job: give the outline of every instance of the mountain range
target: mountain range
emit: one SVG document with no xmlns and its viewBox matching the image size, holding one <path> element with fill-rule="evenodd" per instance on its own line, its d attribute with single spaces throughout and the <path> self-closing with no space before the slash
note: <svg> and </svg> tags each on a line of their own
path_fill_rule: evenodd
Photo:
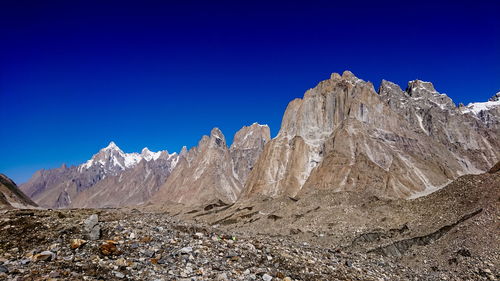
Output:
<svg viewBox="0 0 500 281">
<path fill-rule="evenodd" d="M 500 92 L 493 96 L 489 101 L 456 106 L 447 95 L 437 92 L 432 83 L 418 80 L 410 81 L 405 90 L 393 83 L 384 80 L 377 91 L 371 82 L 363 81 L 346 70 L 342 75 L 335 73 L 305 93 L 303 98 L 291 101 L 286 109 L 278 135 L 271 139 L 269 127 L 255 123 L 244 127 L 235 134 L 233 143 L 228 147 L 223 133 L 215 127 L 208 136 L 203 136 L 197 146 L 188 150 L 185 146 L 179 154 L 165 151 L 152 152 L 145 148 L 139 153 L 124 153 L 113 141 L 82 165 L 37 171 L 29 181 L 20 187 L 23 192 L 41 206 L 51 208 L 116 207 L 151 203 L 155 204 L 178 203 L 196 205 L 217 202 L 232 203 L 240 199 L 261 195 L 274 197 L 284 195 L 295 197 L 310 190 L 323 189 L 335 191 L 352 191 L 389 198 L 415 198 L 434 192 L 461 175 L 484 173 L 500 160 Z"/>
</svg>

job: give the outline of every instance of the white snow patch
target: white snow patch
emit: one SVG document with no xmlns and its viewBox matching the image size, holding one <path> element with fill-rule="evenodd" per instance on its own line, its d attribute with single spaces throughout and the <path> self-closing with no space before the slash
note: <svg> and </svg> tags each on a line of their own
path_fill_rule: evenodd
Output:
<svg viewBox="0 0 500 281">
<path fill-rule="evenodd" d="M 428 135 L 428 133 L 424 126 L 423 125 L 423 121 L 422 117 L 418 114 L 415 114 L 415 116 L 416 116 L 420 127 L 424 133 Z"/>
<path fill-rule="evenodd" d="M 500 100 L 496 101 L 490 101 L 484 102 L 470 103 L 464 108 L 460 111 L 463 113 L 474 113 L 472 114 L 477 115 L 482 111 L 487 111 L 500 106 Z"/>
<path fill-rule="evenodd" d="M 121 150 L 114 142 L 110 142 L 108 146 L 102 149 L 89 160 L 79 166 L 78 169 L 81 173 L 84 169 L 88 169 L 92 167 L 97 165 L 103 167 L 116 167 L 121 170 L 123 170 L 135 167 L 139 162 L 143 160 L 150 161 L 154 161 L 158 160 L 161 156 L 163 152 L 166 152 L 169 158 L 176 154 L 169 154 L 165 151 L 151 152 L 147 147 L 143 149 L 140 154 L 135 152 L 131 153 L 126 153 Z"/>
</svg>

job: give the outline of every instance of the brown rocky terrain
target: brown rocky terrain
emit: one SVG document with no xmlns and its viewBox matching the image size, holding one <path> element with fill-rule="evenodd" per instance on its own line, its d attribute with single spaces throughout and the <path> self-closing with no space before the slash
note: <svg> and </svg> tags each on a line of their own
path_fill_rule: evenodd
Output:
<svg viewBox="0 0 500 281">
<path fill-rule="evenodd" d="M 364 196 L 356 192 L 329 192 L 325 190 L 313 190 L 297 198 L 281 197 L 261 197 L 228 205 L 221 202 L 194 208 L 180 205 L 144 206 L 139 208 L 111 209 L 3 210 L 0 220 L 0 278 L 7 280 L 274 280 L 495 280 L 500 277 L 498 220 L 499 216 L 500 172 L 462 176 L 444 188 L 430 195 L 412 200 L 393 200 Z"/>
<path fill-rule="evenodd" d="M 143 151 L 139 153 L 125 153 L 112 142 L 82 165 L 39 171 L 21 189 L 46 209 L 11 209 L 31 204 L 8 178 L 0 177 L 0 279 L 14 280 L 378 280 L 497 280 L 500 276 L 499 210 L 500 200 L 500 126 L 498 93 L 490 101 L 457 107 L 447 95 L 438 93 L 431 83 L 418 80 L 410 81 L 405 91 L 391 82 L 383 81 L 377 93 L 372 85 L 347 71 L 340 75 L 336 72 L 287 106 L 278 135 L 271 140 L 269 127 L 255 123 L 237 132 L 230 147 L 220 129 L 215 128 L 193 148 L 176 153 Z"/>
</svg>

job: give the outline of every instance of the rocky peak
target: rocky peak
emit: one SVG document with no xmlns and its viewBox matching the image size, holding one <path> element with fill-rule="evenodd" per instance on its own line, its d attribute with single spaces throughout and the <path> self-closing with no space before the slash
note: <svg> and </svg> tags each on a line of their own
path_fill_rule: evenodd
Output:
<svg viewBox="0 0 500 281">
<path fill-rule="evenodd" d="M 188 151 L 187 147 L 185 146 L 183 146 L 179 154 L 180 157 L 185 157 L 187 155 Z"/>
<path fill-rule="evenodd" d="M 492 97 L 487 101 L 483 102 L 470 103 L 466 106 L 459 109 L 462 114 L 470 114 L 477 119 L 481 120 L 482 123 L 486 124 L 487 127 L 500 130 L 500 91 Z"/>
<path fill-rule="evenodd" d="M 210 136 L 210 140 L 211 144 L 216 146 L 219 147 L 227 147 L 225 137 L 219 128 L 213 128 L 211 131 Z"/>
<path fill-rule="evenodd" d="M 104 168 L 105 173 L 116 174 L 116 172 L 120 171 L 135 165 L 142 159 L 137 153 L 125 154 L 114 142 L 110 142 L 108 146 L 102 149 L 89 160 L 85 163 L 79 166 L 80 170 L 87 169 L 94 167 Z"/>
<path fill-rule="evenodd" d="M 409 97 L 407 93 L 400 88 L 400 86 L 392 82 L 386 80 L 382 80 L 378 92 L 379 96 L 384 100 L 391 106 L 393 106 L 398 107 L 403 105 L 408 101 Z"/>
<path fill-rule="evenodd" d="M 408 87 L 406 91 L 411 98 L 417 101 L 422 99 L 421 103 L 426 105 L 425 107 L 437 105 L 440 109 L 445 110 L 450 110 L 455 108 L 455 105 L 451 99 L 446 94 L 442 94 L 436 91 L 432 83 L 419 80 L 413 80 L 408 83 Z"/>
<path fill-rule="evenodd" d="M 390 81 L 384 80 L 382 80 L 379 89 L 378 94 L 381 95 L 385 95 L 397 93 L 398 94 L 403 94 L 404 92 L 400 87 L 400 86 Z"/>
<path fill-rule="evenodd" d="M 270 128 L 266 125 L 261 125 L 257 123 L 254 123 L 250 126 L 245 126 L 238 131 L 235 135 L 230 150 L 230 152 L 233 164 L 233 169 L 237 179 L 241 182 L 242 186 L 246 181 L 247 177 L 264 148 L 265 144 L 270 140 Z"/>
<path fill-rule="evenodd" d="M 432 83 L 420 80 L 416 80 L 410 81 L 408 84 L 407 91 L 410 95 L 410 96 L 414 97 L 414 95 L 418 95 L 424 93 L 429 93 L 434 94 L 438 93 L 435 89 Z M 415 96 L 415 98 L 417 97 L 419 96 Z"/>
<path fill-rule="evenodd" d="M 335 73 L 305 93 L 303 98 L 291 101 L 285 112 L 279 134 L 266 145 L 248 178 L 244 195 L 261 194 L 275 196 L 283 193 L 294 196 L 303 188 L 333 188 L 339 190 L 365 190 L 393 197 L 406 197 L 423 191 L 430 192 L 458 175 L 483 171 L 500 155 L 491 147 L 497 147 L 498 141 L 472 118 L 462 119 L 453 102 L 447 95 L 438 93 L 432 83 L 416 80 L 409 82 L 406 92 L 392 82 L 382 81 L 378 96 L 370 82 L 365 82 L 347 71 L 340 75 Z"/>
<path fill-rule="evenodd" d="M 156 160 L 163 156 L 164 157 L 168 155 L 169 155 L 167 150 L 163 151 L 154 152 L 150 151 L 146 146 L 141 152 L 140 155 L 142 158 L 143 159 L 147 161 Z"/>
<path fill-rule="evenodd" d="M 103 151 L 107 151 L 111 150 L 111 151 L 115 150 L 117 151 L 121 151 L 121 149 L 117 146 L 115 142 L 111 141 L 105 148 L 101 149 Z"/>
<path fill-rule="evenodd" d="M 261 125 L 257 123 L 253 123 L 252 125 L 242 127 L 235 135 L 231 146 L 231 150 L 238 149 L 246 149 L 259 148 L 263 147 L 263 144 L 270 140 L 270 128 L 266 125 Z"/>
<path fill-rule="evenodd" d="M 303 99 L 296 99 L 289 103 L 284 115 L 281 128 L 277 136 L 287 136 L 290 138 L 294 136 L 300 136 L 309 143 L 317 143 L 329 136 L 338 125 L 345 119 L 350 117 L 364 119 L 368 117 L 365 113 L 362 103 L 370 103 L 370 100 L 378 98 L 371 83 L 363 81 L 355 76 L 350 71 L 345 71 L 341 76 L 334 72 L 329 79 L 322 81 L 315 87 L 305 92 Z"/>
<path fill-rule="evenodd" d="M 186 152 L 184 148 L 181 152 L 182 158 L 165 182 L 160 188 L 157 194 L 151 199 L 156 202 L 165 200 L 189 204 L 195 204 L 212 200 L 221 200 L 225 202 L 234 202 L 241 191 L 242 185 L 235 177 L 229 149 L 226 144 L 225 137 L 218 128 L 213 128 L 210 133 L 210 137 L 206 135 L 202 137 L 197 146 Z"/>
<path fill-rule="evenodd" d="M 487 101 L 491 101 L 490 102 L 500 101 L 500 92 L 498 92 Z"/>
</svg>

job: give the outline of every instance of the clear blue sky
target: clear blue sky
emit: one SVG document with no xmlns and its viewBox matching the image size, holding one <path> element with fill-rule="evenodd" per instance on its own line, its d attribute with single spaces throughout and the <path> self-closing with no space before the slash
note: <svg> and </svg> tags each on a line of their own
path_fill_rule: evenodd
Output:
<svg viewBox="0 0 500 281">
<path fill-rule="evenodd" d="M 484 101 L 500 89 L 500 1 L 339 1 L 261 1 L 98 1 L 16 1 L 0 2 L 0 156 L 0 172 L 5 173 L 19 183 L 26 181 L 36 169 L 58 167 L 63 163 L 80 164 L 113 140 L 126 152 L 139 151 L 146 145 L 152 150 L 179 151 L 183 145 L 194 146 L 203 134 L 208 134 L 215 125 L 221 129 L 230 143 L 232 136 L 240 127 L 256 122 L 269 124 L 274 136 L 279 129 L 281 119 L 288 102 L 330 75 L 348 69 L 362 79 L 372 81 L 377 87 L 381 79 L 393 81 L 405 87 L 408 80 L 419 79 L 433 82 L 438 91 L 447 93 L 456 102 Z"/>
</svg>

